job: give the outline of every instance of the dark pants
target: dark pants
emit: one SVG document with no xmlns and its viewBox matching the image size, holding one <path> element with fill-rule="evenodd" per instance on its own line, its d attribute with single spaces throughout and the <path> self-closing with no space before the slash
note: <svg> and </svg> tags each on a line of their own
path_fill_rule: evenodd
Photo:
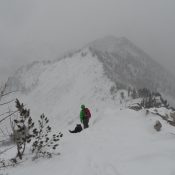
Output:
<svg viewBox="0 0 175 175">
<path fill-rule="evenodd" d="M 84 129 L 88 128 L 89 127 L 88 122 L 89 124 L 89 119 L 88 118 L 84 118 L 83 121 Z"/>
</svg>

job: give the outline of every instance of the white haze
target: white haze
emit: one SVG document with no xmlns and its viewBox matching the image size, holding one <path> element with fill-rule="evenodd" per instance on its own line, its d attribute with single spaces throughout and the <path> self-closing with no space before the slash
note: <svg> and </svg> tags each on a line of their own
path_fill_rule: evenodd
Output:
<svg viewBox="0 0 175 175">
<path fill-rule="evenodd" d="M 174 68 L 175 66 L 175 53 L 174 49 L 175 33 L 175 18 L 174 20 L 175 13 L 174 11 L 175 1 L 171 0 L 124 0 L 76 0 L 72 1 L 64 0 L 10 0 L 1 0 L 0 3 L 0 81 L 9 75 L 19 66 L 33 60 L 55 59 L 65 52 L 74 49 L 79 48 L 88 43 L 96 39 L 109 35 L 114 35 L 118 37 L 125 36 L 137 45 L 143 49 L 155 59 L 166 66 L 171 71 L 175 74 Z"/>
</svg>

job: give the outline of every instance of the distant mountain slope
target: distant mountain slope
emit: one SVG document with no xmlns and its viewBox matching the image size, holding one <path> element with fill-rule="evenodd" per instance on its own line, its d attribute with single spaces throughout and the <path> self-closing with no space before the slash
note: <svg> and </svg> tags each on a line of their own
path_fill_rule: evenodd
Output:
<svg viewBox="0 0 175 175">
<path fill-rule="evenodd" d="M 89 44 L 88 46 L 93 54 L 97 56 L 99 60 L 103 63 L 104 69 L 107 75 L 111 80 L 117 82 L 118 86 L 125 87 L 132 86 L 137 88 L 141 88 L 145 87 L 151 90 L 155 91 L 159 91 L 167 95 L 175 97 L 175 77 L 170 73 L 161 65 L 152 59 L 152 58 L 126 38 L 125 37 L 117 38 L 110 36 L 95 41 Z"/>
<path fill-rule="evenodd" d="M 72 57 L 68 57 L 58 61 L 49 63 L 43 62 L 36 62 L 27 66 L 25 66 L 19 69 L 14 76 L 10 77 L 7 83 L 8 91 L 13 90 L 20 90 L 15 96 L 20 99 L 31 108 L 35 115 L 38 116 L 44 112 L 48 116 L 53 118 L 53 122 L 58 119 L 60 124 L 64 127 L 64 124 L 70 124 L 76 121 L 77 119 L 79 123 L 79 115 L 80 105 L 83 104 L 87 105 L 92 111 L 93 115 L 105 106 L 106 103 L 113 103 L 111 99 L 110 89 L 113 84 L 104 74 L 103 64 L 98 60 L 96 56 L 92 56 L 92 55 L 88 48 L 83 50 L 72 55 Z"/>
</svg>

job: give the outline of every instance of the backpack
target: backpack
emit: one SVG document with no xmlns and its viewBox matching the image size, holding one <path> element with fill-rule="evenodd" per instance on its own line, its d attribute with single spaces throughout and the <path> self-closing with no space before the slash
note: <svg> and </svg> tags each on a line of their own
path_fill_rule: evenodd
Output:
<svg viewBox="0 0 175 175">
<path fill-rule="evenodd" d="M 84 109 L 85 115 L 88 119 L 89 118 L 91 117 L 91 114 L 89 109 L 87 108 Z"/>
</svg>

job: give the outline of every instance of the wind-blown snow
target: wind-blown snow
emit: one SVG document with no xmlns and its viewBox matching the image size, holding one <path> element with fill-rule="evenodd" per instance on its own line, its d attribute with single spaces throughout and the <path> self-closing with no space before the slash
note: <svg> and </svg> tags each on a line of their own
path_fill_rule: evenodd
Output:
<svg viewBox="0 0 175 175">
<path fill-rule="evenodd" d="M 53 122 L 57 121 L 61 126 L 74 123 L 79 119 L 79 115 L 80 105 L 84 104 L 91 109 L 94 114 L 104 107 L 106 103 L 114 103 L 111 99 L 110 89 L 113 84 L 104 74 L 103 66 L 95 56 L 92 56 L 91 52 L 87 49 L 85 49 L 80 52 L 73 55 L 73 57 L 63 59 L 53 64 L 44 65 L 41 63 L 34 64 L 28 71 L 23 70 L 11 79 L 19 80 L 18 81 L 21 86 L 16 87 L 17 89 L 21 90 L 25 89 L 24 93 L 16 95 L 23 102 L 29 106 L 35 117 L 39 117 L 40 114 L 45 113 Z M 15 83 L 12 87 L 15 88 Z"/>
<path fill-rule="evenodd" d="M 60 131 L 65 135 L 60 143 L 58 150 L 61 154 L 53 157 L 52 159 L 42 159 L 31 161 L 30 159 L 13 168 L 2 170 L 2 173 L 12 175 L 40 175 L 56 174 L 65 175 L 156 175 L 171 175 L 175 174 L 175 169 L 174 165 L 175 159 L 175 131 L 174 127 L 168 124 L 158 116 L 151 114 L 146 116 L 144 111 L 138 112 L 126 109 L 124 104 L 120 105 L 116 97 L 114 102 L 111 97 L 110 89 L 113 84 L 105 75 L 103 65 L 96 56 L 94 56 L 87 48 L 70 57 L 54 63 L 46 64 L 39 63 L 32 65 L 29 69 L 30 73 L 24 69 L 20 74 L 12 78 L 18 80 L 20 86 L 16 87 L 24 92 L 15 95 L 31 109 L 31 115 L 36 121 L 41 113 L 45 113 L 48 118 L 49 118 L 54 131 Z M 79 118 L 80 104 L 84 104 L 91 110 L 92 116 L 89 128 L 77 134 L 71 134 L 67 131 L 74 128 L 77 123 L 80 123 Z M 162 124 L 162 131 L 156 132 L 153 126 L 158 118 Z"/>
</svg>

